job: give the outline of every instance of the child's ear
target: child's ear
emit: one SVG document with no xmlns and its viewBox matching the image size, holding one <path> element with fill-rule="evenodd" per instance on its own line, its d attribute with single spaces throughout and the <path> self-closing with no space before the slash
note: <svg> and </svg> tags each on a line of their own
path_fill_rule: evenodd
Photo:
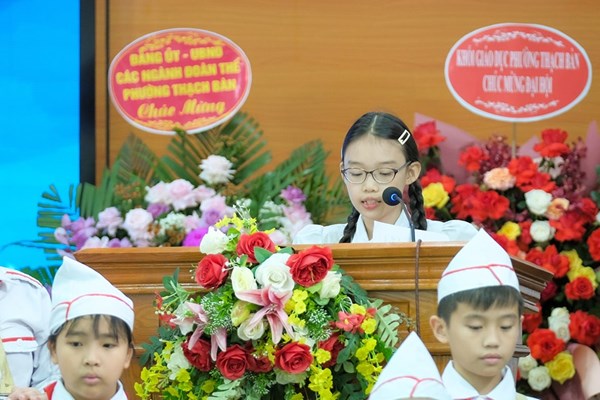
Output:
<svg viewBox="0 0 600 400">
<path fill-rule="evenodd" d="M 128 348 L 128 352 L 127 357 L 124 364 L 123 369 L 125 369 L 129 368 L 133 354 L 134 348 L 133 350 L 133 346 L 129 346 Z"/>
<path fill-rule="evenodd" d="M 445 344 L 449 342 L 448 338 L 447 327 L 445 321 L 437 315 L 432 315 L 429 320 L 430 326 L 434 335 L 438 341 Z"/>
<path fill-rule="evenodd" d="M 422 166 L 420 162 L 416 161 L 410 164 L 407 169 L 406 176 L 406 185 L 409 185 L 416 181 L 419 177 L 421 172 Z"/>
<path fill-rule="evenodd" d="M 47 346 L 49 350 L 51 357 L 51 359 L 54 364 L 58 364 L 58 361 L 56 351 L 56 341 L 54 340 L 50 340 L 47 342 Z"/>
</svg>

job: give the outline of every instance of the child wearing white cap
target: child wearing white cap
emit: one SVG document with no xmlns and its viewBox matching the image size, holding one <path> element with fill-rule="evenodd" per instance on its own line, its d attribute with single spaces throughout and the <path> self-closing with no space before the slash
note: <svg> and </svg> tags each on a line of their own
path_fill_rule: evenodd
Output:
<svg viewBox="0 0 600 400">
<path fill-rule="evenodd" d="M 430 325 L 435 336 L 441 343 L 447 343 L 450 347 L 452 359 L 444 370 L 442 377 L 445 386 L 453 399 L 479 399 L 496 400 L 527 399 L 527 397 L 517 393 L 515 387 L 515 379 L 507 365 L 513 356 L 516 345 L 521 333 L 523 302 L 520 292 L 518 279 L 509 256 L 504 250 L 491 236 L 482 229 L 453 258 L 443 273 L 438 285 L 438 313 L 430 318 Z"/>
<path fill-rule="evenodd" d="M 53 362 L 58 364 L 63 378 L 46 387 L 45 391 L 49 400 L 75 399 L 98 400 L 115 400 L 128 399 L 119 380 L 123 370 L 129 367 L 133 352 L 133 344 L 132 335 L 134 320 L 133 302 L 97 272 L 73 259 L 65 257 L 54 279 L 52 294 L 52 310 L 50 320 L 50 331 L 49 346 Z"/>
<path fill-rule="evenodd" d="M 415 332 L 411 332 L 396 351 L 380 375 L 371 392 L 369 400 L 387 400 L 420 399 L 448 400 L 452 399 L 445 388 L 436 365 L 430 354 L 421 340 Z"/>
<path fill-rule="evenodd" d="M 46 344 L 49 333 L 48 325 L 51 303 L 48 291 L 39 281 L 29 275 L 10 268 L 0 267 L 0 342 L 2 356 L 0 356 L 0 396 L 10 394 L 12 399 L 33 399 L 40 398 L 43 389 L 46 385 L 60 376 L 57 368 L 52 365 L 49 352 Z"/>
</svg>

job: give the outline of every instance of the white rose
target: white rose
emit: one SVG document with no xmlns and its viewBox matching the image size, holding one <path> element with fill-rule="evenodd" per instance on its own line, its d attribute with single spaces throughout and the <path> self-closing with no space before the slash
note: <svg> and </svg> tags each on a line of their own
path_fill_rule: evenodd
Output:
<svg viewBox="0 0 600 400">
<path fill-rule="evenodd" d="M 135 208 L 127 212 L 123 226 L 133 241 L 146 240 L 150 240 L 153 236 L 149 230 L 150 225 L 153 221 L 153 215 L 146 210 L 141 208 Z"/>
<path fill-rule="evenodd" d="M 537 215 L 544 215 L 546 211 L 552 200 L 552 195 L 542 190 L 538 189 L 535 189 L 525 193 L 525 198 L 528 209 L 533 213 Z"/>
<path fill-rule="evenodd" d="M 531 388 L 536 391 L 541 391 L 549 387 L 550 387 L 552 380 L 549 374 L 547 367 L 543 366 L 538 366 L 529 371 L 529 375 L 527 381 Z"/>
<path fill-rule="evenodd" d="M 239 338 L 245 341 L 253 340 L 257 340 L 261 338 L 265 331 L 266 324 L 264 320 L 262 320 L 257 324 L 251 328 L 249 328 L 249 323 L 255 314 L 250 314 L 249 318 L 242 322 L 238 328 L 237 331 Z"/>
<path fill-rule="evenodd" d="M 531 355 L 527 355 L 529 356 L 519 358 L 518 363 L 518 368 L 521 375 L 523 379 L 527 379 L 530 371 L 534 368 L 538 366 L 538 364 L 535 358 L 534 359 Z"/>
<path fill-rule="evenodd" d="M 254 275 L 250 269 L 245 267 L 234 267 L 231 273 L 231 279 L 234 293 L 242 292 L 250 290 L 254 290 L 258 288 L 255 280 Z"/>
<path fill-rule="evenodd" d="M 570 341 L 570 330 L 569 332 L 570 316 L 569 311 L 564 307 L 559 307 L 552 310 L 551 314 L 548 319 L 549 329 L 555 332 L 556 336 L 566 342 Z"/>
<path fill-rule="evenodd" d="M 534 221 L 530 227 L 530 234 L 532 238 L 536 242 L 541 243 L 546 242 L 550 240 L 554 237 L 555 229 L 550 225 L 549 221 Z"/>
<path fill-rule="evenodd" d="M 279 291 L 285 292 L 288 291 L 292 291 L 295 284 L 290 272 L 290 268 L 286 264 L 286 262 L 290 256 L 289 254 L 281 253 L 275 253 L 256 268 L 256 280 L 262 287 L 270 286 Z"/>
<path fill-rule="evenodd" d="M 555 320 L 560 321 L 568 325 L 570 322 L 570 314 L 569 310 L 565 307 L 555 307 L 551 312 L 551 316 L 550 314 L 549 320 Z"/>
<path fill-rule="evenodd" d="M 153 187 L 146 187 L 146 191 L 145 200 L 149 203 L 159 203 L 167 205 L 171 204 L 171 199 L 169 189 L 169 187 L 167 183 L 161 181 Z"/>
<path fill-rule="evenodd" d="M 600 213 L 599 211 L 595 218 L 597 223 L 600 223 Z"/>
<path fill-rule="evenodd" d="M 229 239 L 223 232 L 211 226 L 206 234 L 202 239 L 200 246 L 200 251 L 204 254 L 218 254 L 222 253 L 225 249 Z"/>
<path fill-rule="evenodd" d="M 167 364 L 168 371 L 170 371 L 169 379 L 175 380 L 178 374 L 179 370 L 184 369 L 188 369 L 191 365 L 183 353 L 183 349 L 182 346 L 174 346 L 173 352 L 171 355 Z"/>
<path fill-rule="evenodd" d="M 338 273 L 333 271 L 329 271 L 325 277 L 322 281 L 322 285 L 319 291 L 319 295 L 321 299 L 329 298 L 333 298 L 338 295 L 341 289 L 340 284 L 342 276 Z"/>
</svg>

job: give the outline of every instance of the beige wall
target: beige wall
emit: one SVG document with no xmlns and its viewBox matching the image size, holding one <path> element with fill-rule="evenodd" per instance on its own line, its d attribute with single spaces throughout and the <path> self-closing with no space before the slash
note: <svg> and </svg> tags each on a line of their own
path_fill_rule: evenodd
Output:
<svg viewBox="0 0 600 400">
<path fill-rule="evenodd" d="M 96 0 L 97 25 L 96 136 L 98 177 L 107 158 L 111 164 L 126 135 L 134 131 L 160 155 L 168 138 L 138 130 L 127 123 L 107 100 L 106 75 L 110 61 L 122 48 L 142 35 L 167 28 L 188 27 L 209 30 L 228 37 L 244 50 L 252 63 L 253 81 L 249 97 L 242 110 L 252 115 L 261 125 L 276 163 L 286 158 L 294 148 L 307 141 L 320 138 L 331 153 L 328 166 L 333 173 L 338 165 L 341 140 L 351 123 L 364 112 L 375 109 L 386 110 L 397 114 L 413 127 L 414 113 L 421 113 L 456 126 L 484 139 L 493 133 L 512 134 L 513 124 L 486 119 L 470 112 L 457 103 L 446 87 L 443 71 L 446 55 L 455 42 L 469 32 L 488 25 L 505 22 L 537 23 L 560 30 L 578 42 L 587 52 L 592 63 L 594 79 L 587 97 L 566 113 L 541 122 L 517 124 L 516 129 L 518 144 L 548 127 L 566 129 L 573 138 L 585 136 L 589 124 L 599 118 L 600 102 L 600 8 L 596 0 L 515 0 L 495 1 L 443 0 L 395 1 L 335 0 L 331 1 L 245 0 L 210 1 L 192 0 Z"/>
</svg>

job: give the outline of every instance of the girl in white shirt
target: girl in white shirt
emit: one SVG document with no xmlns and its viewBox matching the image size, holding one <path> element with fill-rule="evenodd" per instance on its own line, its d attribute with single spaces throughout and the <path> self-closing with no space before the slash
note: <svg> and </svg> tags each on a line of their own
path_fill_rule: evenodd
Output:
<svg viewBox="0 0 600 400">
<path fill-rule="evenodd" d="M 382 112 L 369 112 L 360 117 L 349 130 L 344 140 L 341 153 L 340 172 L 345 183 L 352 206 L 352 210 L 346 223 L 327 226 L 309 225 L 303 228 L 294 238 L 294 244 L 304 244 L 386 242 L 411 241 L 409 217 L 414 227 L 416 239 L 435 241 L 467 241 L 478 231 L 468 222 L 455 220 L 446 222 L 426 220 L 422 190 L 418 179 L 422 168 L 416 141 L 407 126 L 396 116 Z M 409 209 L 410 216 L 403 215 L 402 207 L 388 205 L 382 200 L 383 191 L 389 187 L 397 188 L 402 193 L 408 192 L 406 205 Z"/>
</svg>

